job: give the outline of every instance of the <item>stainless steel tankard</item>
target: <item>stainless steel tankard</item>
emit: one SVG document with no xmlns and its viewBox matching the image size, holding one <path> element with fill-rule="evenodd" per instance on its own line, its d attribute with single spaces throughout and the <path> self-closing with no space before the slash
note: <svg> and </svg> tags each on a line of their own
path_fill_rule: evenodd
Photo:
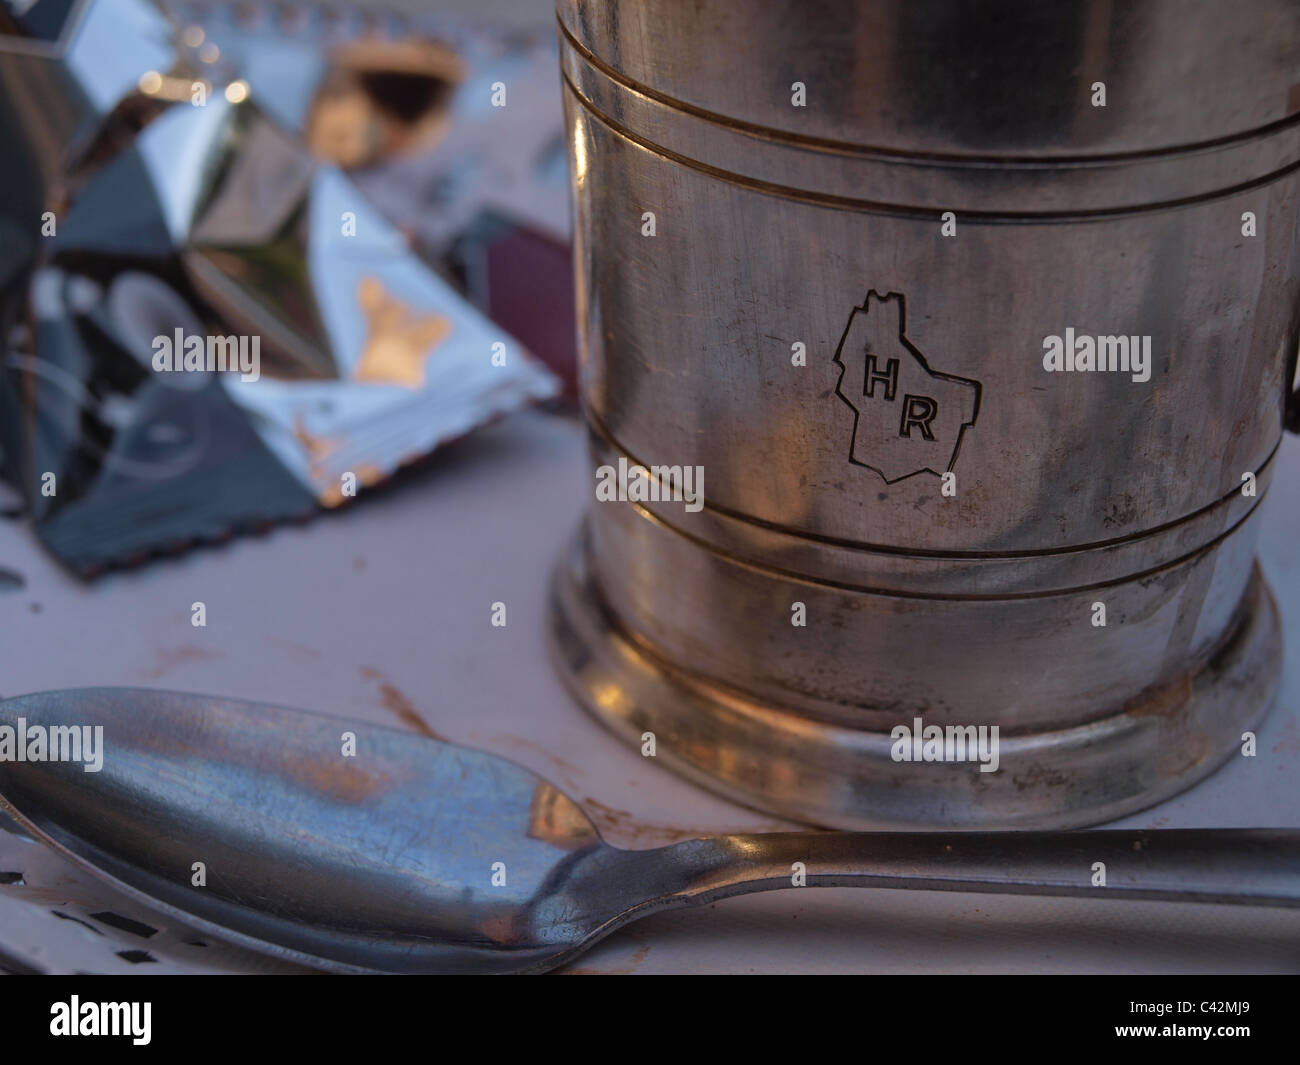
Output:
<svg viewBox="0 0 1300 1065">
<path fill-rule="evenodd" d="M 559 20 L 573 183 L 582 386 L 594 468 L 593 504 L 553 583 L 552 637 L 561 671 L 587 708 L 667 765 L 752 806 L 831 826 L 1067 827 L 1115 818 L 1184 789 L 1236 754 L 1272 699 L 1282 663 L 1277 608 L 1254 560 L 1255 526 L 1293 396 L 1300 303 L 1300 5 L 1281 0 L 1227 6 L 1214 0 L 917 2 L 559 0 Z"/>
</svg>

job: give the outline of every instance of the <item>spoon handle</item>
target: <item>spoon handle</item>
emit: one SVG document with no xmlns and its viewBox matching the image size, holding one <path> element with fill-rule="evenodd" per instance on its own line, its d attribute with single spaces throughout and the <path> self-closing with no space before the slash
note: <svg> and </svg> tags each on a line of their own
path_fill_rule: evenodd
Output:
<svg viewBox="0 0 1300 1065">
<path fill-rule="evenodd" d="M 1300 908 L 1300 829 L 1192 829 L 1188 830 L 1145 830 L 882 833 L 800 832 L 724 836 L 687 841 L 654 852 L 663 888 L 656 902 L 665 906 L 705 902 L 732 895 L 797 886 L 801 871 L 808 886 L 848 886 L 1165 900 Z"/>
</svg>

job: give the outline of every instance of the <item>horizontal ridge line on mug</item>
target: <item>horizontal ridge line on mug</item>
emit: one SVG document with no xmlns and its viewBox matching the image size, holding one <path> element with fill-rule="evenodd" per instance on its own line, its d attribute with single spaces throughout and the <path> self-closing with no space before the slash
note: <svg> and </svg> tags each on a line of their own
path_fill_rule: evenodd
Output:
<svg viewBox="0 0 1300 1065">
<path fill-rule="evenodd" d="M 766 728 L 779 721 L 781 733 L 806 736 L 824 744 L 829 729 L 837 737 L 829 745 L 843 752 L 888 754 L 890 739 L 878 726 L 895 725 L 919 713 L 931 724 L 969 724 L 973 721 L 938 706 L 881 706 L 783 687 L 781 704 L 763 700 L 762 695 L 723 676 L 715 675 L 668 656 L 649 637 L 635 630 L 614 608 L 587 560 L 574 563 L 581 572 L 581 583 L 604 628 L 617 636 L 624 650 L 640 660 L 638 668 L 672 680 L 680 690 L 708 694 L 710 702 Z M 1159 707 L 1213 674 L 1224 659 L 1233 655 L 1256 629 L 1277 625 L 1276 614 L 1251 610 L 1255 599 L 1272 600 L 1256 563 L 1251 569 L 1242 597 L 1214 643 L 1202 649 L 1189 672 L 1168 676 L 1142 688 L 1122 709 L 1097 704 L 1100 709 L 1081 717 L 1068 717 L 1064 728 L 1045 727 L 1043 723 L 1008 720 L 997 710 L 979 716 L 985 723 L 998 725 L 1003 739 L 1027 753 L 1036 749 L 1051 750 L 1060 744 L 1086 751 L 1102 736 L 1129 732 L 1134 726 L 1161 729 L 1168 722 L 1150 704 Z M 566 622 L 583 624 L 580 614 L 571 611 Z M 882 719 L 874 726 L 861 718 L 863 714 Z M 579 546 L 588 538 L 585 528 L 578 537 Z M 561 598 L 575 589 L 558 592 Z"/>
<path fill-rule="evenodd" d="M 661 92 L 617 70 L 585 47 L 557 15 L 561 44 L 569 47 L 607 79 L 632 92 L 670 108 L 722 127 L 738 130 L 756 138 L 830 153 L 942 164 L 999 167 L 1056 167 L 1060 165 L 1101 165 L 1154 158 L 1193 154 L 1261 139 L 1288 129 L 1300 128 L 1300 112 L 1239 132 L 1168 147 L 1088 154 L 992 155 L 905 150 L 798 134 L 736 118 L 700 107 Z"/>
<path fill-rule="evenodd" d="M 566 69 L 561 78 L 574 99 L 609 131 L 649 152 L 710 177 L 766 194 L 831 209 L 929 219 L 951 210 L 959 218 L 990 224 L 1023 224 L 1097 221 L 1196 207 L 1267 187 L 1300 169 L 1300 125 L 1288 124 L 1280 133 L 1262 141 L 1136 163 L 1077 166 L 999 167 L 991 164 L 964 168 L 866 158 L 833 157 L 804 148 L 760 141 L 747 133 L 699 135 L 687 150 L 665 143 L 664 106 L 655 104 L 648 114 L 638 114 L 632 123 L 643 129 L 659 125 L 659 138 L 639 133 L 584 91 Z M 1224 184 L 1228 176 L 1242 173 L 1241 156 L 1247 148 L 1259 149 L 1246 179 Z M 1175 193 L 1165 199 L 1144 201 L 1131 190 L 1148 186 Z M 783 173 L 754 174 L 758 154 Z M 1036 195 L 1046 200 L 1040 209 L 1026 211 L 1013 207 Z M 727 156 L 718 160 L 718 142 L 741 140 Z M 792 159 L 807 169 L 806 181 L 795 178 Z M 860 195 L 870 178 L 874 178 L 875 195 Z M 974 191 L 970 182 L 974 172 L 980 175 L 981 187 Z M 1187 165 L 1210 158 L 1213 169 Z M 902 202 L 901 196 L 919 196 L 923 202 Z M 975 191 L 986 201 L 964 202 Z"/>
<path fill-rule="evenodd" d="M 1188 564 L 1192 564 L 1221 545 L 1224 540 L 1257 513 L 1253 507 L 1211 540 L 1188 551 L 1184 554 L 1139 571 L 1126 570 L 1102 580 L 1064 587 L 1035 588 L 1028 591 L 1016 591 L 1004 588 L 995 592 L 939 593 L 929 590 L 914 590 L 862 585 L 803 570 L 790 570 L 741 555 L 714 542 L 687 532 L 639 503 L 626 503 L 642 519 L 705 550 L 728 563 L 761 575 L 835 591 L 888 598 L 958 602 L 985 602 L 1061 598 L 1152 579 Z M 951 581 L 953 575 L 940 573 L 933 578 L 937 582 Z"/>
<path fill-rule="evenodd" d="M 763 535 L 791 541 L 790 546 L 806 550 L 826 549 L 852 552 L 859 566 L 865 556 L 873 555 L 913 562 L 920 560 L 955 564 L 1017 564 L 1035 560 L 1060 561 L 1114 551 L 1126 547 L 1142 548 L 1187 531 L 1192 525 L 1214 528 L 1190 550 L 1183 546 L 1179 558 L 1213 542 L 1221 535 L 1222 525 L 1216 527 L 1216 511 L 1228 511 L 1220 517 L 1223 524 L 1235 527 L 1259 506 L 1271 485 L 1273 465 L 1280 443 L 1280 439 L 1255 471 L 1256 496 L 1243 496 L 1238 485 L 1200 508 L 1152 527 L 1111 539 L 1057 547 L 1006 552 L 993 551 L 929 549 L 850 540 L 774 522 L 745 513 L 733 507 L 709 501 L 707 491 L 703 492 L 703 507 L 691 520 L 708 523 L 709 532 L 717 532 L 725 543 Z M 596 460 L 626 458 L 628 465 L 649 469 L 656 465 L 623 445 L 588 401 L 585 412 L 589 448 Z M 651 509 L 662 520 L 658 511 L 673 503 L 661 502 Z"/>
</svg>

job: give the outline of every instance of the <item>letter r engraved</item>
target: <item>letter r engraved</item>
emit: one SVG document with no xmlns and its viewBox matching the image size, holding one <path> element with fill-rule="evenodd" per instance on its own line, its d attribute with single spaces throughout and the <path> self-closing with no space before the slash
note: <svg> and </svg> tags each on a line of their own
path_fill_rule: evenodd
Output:
<svg viewBox="0 0 1300 1065">
<path fill-rule="evenodd" d="M 902 416 L 899 433 L 901 437 L 911 438 L 911 430 L 914 426 L 919 429 L 923 438 L 929 442 L 935 439 L 930 427 L 931 423 L 938 414 L 938 404 L 932 397 L 908 394 L 904 396 Z"/>
<path fill-rule="evenodd" d="M 867 354 L 865 358 L 865 380 L 864 393 L 866 397 L 870 398 L 874 397 L 874 388 L 876 383 L 881 381 L 885 386 L 884 398 L 888 401 L 894 401 L 897 388 L 899 367 L 899 360 L 895 358 L 887 359 L 884 372 L 878 370 L 875 354 Z"/>
</svg>

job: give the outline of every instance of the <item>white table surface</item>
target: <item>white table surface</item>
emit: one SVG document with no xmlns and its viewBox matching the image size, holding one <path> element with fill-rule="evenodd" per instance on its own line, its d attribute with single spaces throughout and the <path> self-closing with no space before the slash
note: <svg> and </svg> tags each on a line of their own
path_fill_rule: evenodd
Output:
<svg viewBox="0 0 1300 1065">
<path fill-rule="evenodd" d="M 0 520 L 0 567 L 22 574 L 25 586 L 0 592 L 0 695 L 87 685 L 136 685 L 262 700 L 408 728 L 410 711 L 453 742 L 494 751 L 536 770 L 583 804 L 610 843 L 644 848 L 710 832 L 779 829 L 788 824 L 727 802 L 686 783 L 606 732 L 565 693 L 549 664 L 543 628 L 549 572 L 592 493 L 579 425 L 570 419 L 528 411 L 479 432 L 388 488 L 304 526 L 285 527 L 84 584 L 65 574 L 41 549 L 24 519 Z M 1128 902 L 850 889 L 790 889 L 648 918 L 613 935 L 567 972 L 1187 972 L 1300 971 L 1300 911 Z M 284 966 L 200 937 L 117 895 L 35 842 L 0 831 L 0 954 L 10 968 L 68 972 L 264 971 Z M 1135 827 L 1300 826 L 1300 575 L 1295 546 L 1300 514 L 1300 440 L 1287 438 L 1265 514 L 1260 551 L 1285 615 L 1288 666 L 1277 707 L 1260 732 L 1257 758 L 1239 758 L 1190 792 L 1116 824 Z M 159 930 L 148 937 L 115 928 L 100 912 L 125 915 Z M 190 603 L 207 603 L 207 628 L 190 626 Z M 508 627 L 490 626 L 490 606 L 507 603 Z"/>
</svg>

